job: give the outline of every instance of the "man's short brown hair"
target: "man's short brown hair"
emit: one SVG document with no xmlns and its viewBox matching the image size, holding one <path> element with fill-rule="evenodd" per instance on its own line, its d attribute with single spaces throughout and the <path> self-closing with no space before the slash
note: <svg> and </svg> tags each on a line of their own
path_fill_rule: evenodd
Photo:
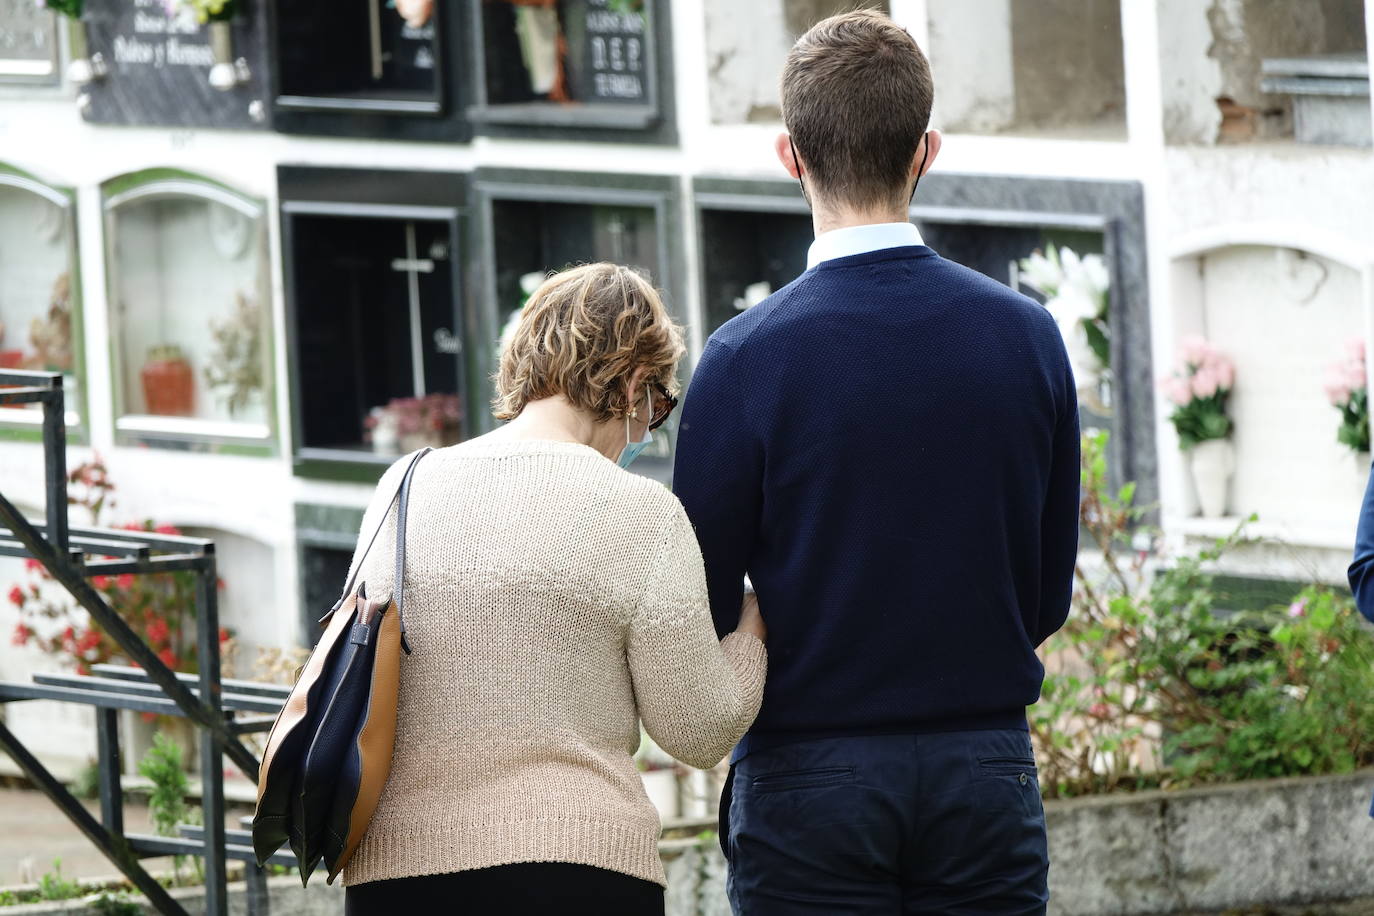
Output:
<svg viewBox="0 0 1374 916">
<path fill-rule="evenodd" d="M 632 410 L 626 398 L 628 380 L 636 369 L 646 369 L 645 382 L 656 382 L 675 392 L 677 363 L 685 352 L 682 329 L 673 321 L 653 284 L 634 269 L 609 263 L 594 263 L 571 268 L 549 276 L 525 304 L 515 333 L 503 349 L 496 379 L 495 417 L 505 421 L 519 416 L 529 402 L 559 395 L 600 421 L 622 418 Z"/>
<path fill-rule="evenodd" d="M 933 97 L 933 82 L 928 61 L 912 36 L 880 11 L 860 10 L 829 17 L 814 26 L 796 42 L 788 55 L 781 80 L 783 118 L 804 166 L 803 179 L 831 199 L 859 209 L 890 205 L 910 192 L 912 160 L 929 123 Z"/>
</svg>

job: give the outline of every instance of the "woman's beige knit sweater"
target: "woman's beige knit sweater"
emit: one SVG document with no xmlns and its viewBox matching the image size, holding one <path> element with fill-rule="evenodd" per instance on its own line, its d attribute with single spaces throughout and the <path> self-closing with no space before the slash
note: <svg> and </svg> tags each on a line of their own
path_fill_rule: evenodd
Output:
<svg viewBox="0 0 1374 916">
<path fill-rule="evenodd" d="M 413 654 L 401 658 L 398 728 L 391 773 L 365 838 L 343 875 L 345 885 L 522 862 L 565 862 L 595 866 L 665 884 L 657 847 L 661 826 L 631 758 L 639 743 L 639 720 L 663 749 L 697 768 L 716 765 L 751 724 L 760 705 L 766 665 L 764 646 L 754 637 L 735 633 L 718 642 L 711 622 L 702 560 L 693 530 L 678 500 L 662 485 L 628 473 L 589 447 L 569 443 L 478 440 L 428 454 L 416 468 L 408 511 L 405 619 Z M 359 576 L 375 598 L 391 593 L 395 514 L 393 509 Z M 409 459 L 402 459 L 385 474 L 362 523 L 362 546 L 374 531 Z"/>
</svg>

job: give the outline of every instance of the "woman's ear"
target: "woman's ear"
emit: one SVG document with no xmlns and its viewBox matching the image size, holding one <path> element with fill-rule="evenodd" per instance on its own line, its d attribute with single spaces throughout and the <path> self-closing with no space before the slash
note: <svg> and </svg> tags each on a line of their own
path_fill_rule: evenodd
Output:
<svg viewBox="0 0 1374 916">
<path fill-rule="evenodd" d="M 626 395 L 626 410 L 632 418 L 637 412 L 643 389 L 644 382 L 648 372 L 647 367 L 641 366 L 633 370 L 629 380 Z"/>
</svg>

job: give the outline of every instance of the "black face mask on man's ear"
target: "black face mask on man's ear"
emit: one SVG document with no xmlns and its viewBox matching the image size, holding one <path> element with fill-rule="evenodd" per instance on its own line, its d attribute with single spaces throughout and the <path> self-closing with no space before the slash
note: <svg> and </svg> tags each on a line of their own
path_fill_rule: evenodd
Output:
<svg viewBox="0 0 1374 916">
<path fill-rule="evenodd" d="M 798 181 L 804 198 L 809 206 L 813 206 L 807 193 L 804 180 L 802 178 L 802 166 L 794 142 L 789 133 L 789 143 L 793 156 L 798 175 Z M 909 200 L 908 207 L 914 200 L 914 196 L 919 185 L 921 175 L 925 170 L 929 152 L 929 141 L 928 132 L 922 138 L 926 144 L 920 169 L 917 174 Z"/>
</svg>

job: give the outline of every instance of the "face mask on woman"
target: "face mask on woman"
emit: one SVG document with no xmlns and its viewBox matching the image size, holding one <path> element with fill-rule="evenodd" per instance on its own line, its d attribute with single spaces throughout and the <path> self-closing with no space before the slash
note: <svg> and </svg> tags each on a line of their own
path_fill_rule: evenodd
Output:
<svg viewBox="0 0 1374 916">
<path fill-rule="evenodd" d="M 646 427 L 643 439 L 634 443 L 630 439 L 630 414 L 627 413 L 625 420 L 626 432 L 626 444 L 617 462 L 621 468 L 627 469 L 652 441 L 652 433 L 650 429 L 653 408 L 652 391 L 649 386 L 645 384 L 644 389 L 647 401 Z"/>
</svg>

